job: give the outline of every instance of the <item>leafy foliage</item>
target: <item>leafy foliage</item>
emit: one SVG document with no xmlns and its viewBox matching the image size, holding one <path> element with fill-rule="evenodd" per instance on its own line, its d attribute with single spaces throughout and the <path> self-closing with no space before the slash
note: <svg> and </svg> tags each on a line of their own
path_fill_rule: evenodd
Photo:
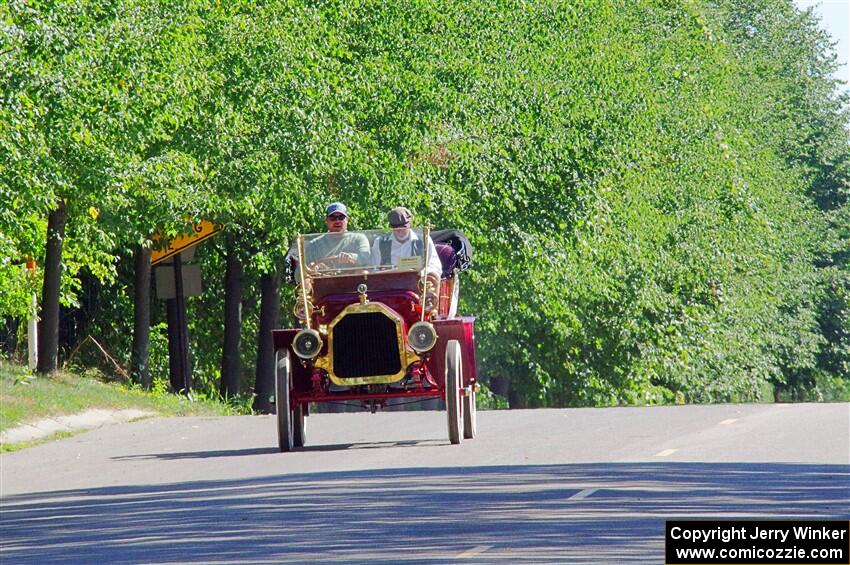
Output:
<svg viewBox="0 0 850 565">
<path fill-rule="evenodd" d="M 771 397 L 842 398 L 850 386 L 850 215 L 850 166 L 847 98 L 837 94 L 832 49 L 811 13 L 796 11 L 789 0 L 646 2 L 380 2 L 373 0 L 275 3 L 129 0 L 64 0 L 47 4 L 14 1 L 0 8 L 4 48 L 0 54 L 3 95 L 0 111 L 0 258 L 0 311 L 22 317 L 29 288 L 17 260 L 43 254 L 45 218 L 58 197 L 71 203 L 65 262 L 65 303 L 72 306 L 83 281 L 99 279 L 101 308 L 89 324 L 119 357 L 129 359 L 131 304 L 129 257 L 155 230 L 172 237 L 202 217 L 224 225 L 227 236 L 204 245 L 196 254 L 205 274 L 205 295 L 189 302 L 196 383 L 213 392 L 219 374 L 224 253 L 238 253 L 245 266 L 243 367 L 251 367 L 258 320 L 259 276 L 277 269 L 294 233 L 318 230 L 324 204 L 343 199 L 353 212 L 352 228 L 383 225 L 385 210 L 401 203 L 417 211 L 417 220 L 465 230 L 476 248 L 476 267 L 464 283 L 463 310 L 477 313 L 480 372 L 494 387 L 505 382 L 512 406 L 631 404 L 757 400 Z M 152 336 L 155 379 L 167 371 L 161 312 L 155 313 Z M 292 307 L 286 289 L 282 307 Z"/>
</svg>

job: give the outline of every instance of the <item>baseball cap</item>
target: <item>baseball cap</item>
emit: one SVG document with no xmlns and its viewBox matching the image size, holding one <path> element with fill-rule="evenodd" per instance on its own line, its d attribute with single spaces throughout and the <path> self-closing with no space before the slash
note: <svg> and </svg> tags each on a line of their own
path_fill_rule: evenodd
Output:
<svg viewBox="0 0 850 565">
<path fill-rule="evenodd" d="M 410 226 L 413 215 L 410 210 L 404 207 L 395 207 L 388 214 L 388 218 L 390 226 L 395 228 L 398 227 L 408 227 Z"/>
<path fill-rule="evenodd" d="M 326 216 L 329 216 L 335 213 L 339 213 L 344 215 L 344 216 L 348 217 L 348 212 L 347 208 L 343 203 L 339 202 L 335 202 L 330 204 L 327 208 L 326 212 Z"/>
</svg>

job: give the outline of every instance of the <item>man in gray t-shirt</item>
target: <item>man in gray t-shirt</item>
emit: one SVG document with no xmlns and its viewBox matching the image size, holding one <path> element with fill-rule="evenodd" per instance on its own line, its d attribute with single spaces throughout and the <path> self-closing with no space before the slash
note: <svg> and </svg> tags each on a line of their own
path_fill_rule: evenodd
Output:
<svg viewBox="0 0 850 565">
<path fill-rule="evenodd" d="M 370 252 L 368 240 L 363 233 L 347 233 L 348 213 L 346 206 L 338 201 L 328 206 L 325 219 L 328 232 L 306 243 L 305 248 L 307 267 L 320 261 L 327 267 L 339 267 L 362 266 L 368 265 L 370 261 Z"/>
</svg>

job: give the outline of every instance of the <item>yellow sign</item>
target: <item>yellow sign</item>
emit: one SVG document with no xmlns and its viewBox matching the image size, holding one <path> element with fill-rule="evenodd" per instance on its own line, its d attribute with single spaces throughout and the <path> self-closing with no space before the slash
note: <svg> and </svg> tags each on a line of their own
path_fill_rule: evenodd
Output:
<svg viewBox="0 0 850 565">
<path fill-rule="evenodd" d="M 193 224 L 193 233 L 187 235 L 182 234 L 168 244 L 167 248 L 160 250 L 153 250 L 151 258 L 151 264 L 154 265 L 167 259 L 203 241 L 216 234 L 221 229 L 221 225 L 216 225 L 211 222 L 203 219 L 199 224 Z M 153 240 L 158 240 L 160 236 L 154 235 Z"/>
</svg>

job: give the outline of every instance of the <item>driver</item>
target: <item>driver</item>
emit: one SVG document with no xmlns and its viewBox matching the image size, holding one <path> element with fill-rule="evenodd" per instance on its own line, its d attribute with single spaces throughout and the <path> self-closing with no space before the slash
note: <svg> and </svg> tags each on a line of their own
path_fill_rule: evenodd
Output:
<svg viewBox="0 0 850 565">
<path fill-rule="evenodd" d="M 311 267 L 341 267 L 364 266 L 369 264 L 370 255 L 368 239 L 361 233 L 347 231 L 349 217 L 347 208 L 342 202 L 334 202 L 327 207 L 325 221 L 327 228 L 327 233 L 320 236 L 307 243 L 305 251 L 306 255 L 306 264 Z"/>
<path fill-rule="evenodd" d="M 392 230 L 392 235 L 387 234 L 377 237 L 373 244 L 371 255 L 371 262 L 373 266 L 384 265 L 398 265 L 400 257 L 419 256 L 423 255 L 423 243 L 419 236 L 411 229 L 413 215 L 411 211 L 404 207 L 396 207 L 389 211 L 388 220 Z M 429 235 L 428 240 L 428 262 L 426 268 L 427 274 L 438 285 L 442 271 L 442 265 L 433 242 Z"/>
</svg>

